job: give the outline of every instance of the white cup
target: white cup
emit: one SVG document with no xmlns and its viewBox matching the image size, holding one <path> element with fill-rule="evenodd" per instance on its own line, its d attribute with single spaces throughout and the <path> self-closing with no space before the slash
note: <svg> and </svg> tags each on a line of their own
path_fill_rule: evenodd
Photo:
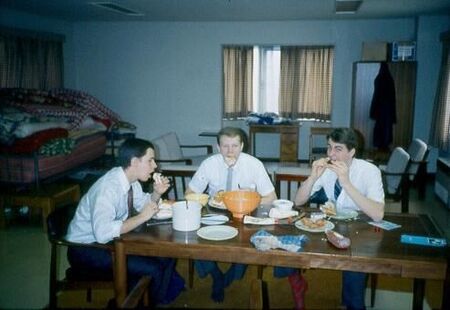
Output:
<svg viewBox="0 0 450 310">
<path fill-rule="evenodd" d="M 202 206 L 199 202 L 195 201 L 180 201 L 175 203 L 174 203 L 172 207 L 173 213 L 172 225 L 174 230 L 181 231 L 191 231 L 196 230 L 200 228 L 201 218 L 201 212 Z"/>
<path fill-rule="evenodd" d="M 280 211 L 283 212 L 287 212 L 292 210 L 294 203 L 291 201 L 283 199 L 274 200 L 272 204 Z"/>
</svg>

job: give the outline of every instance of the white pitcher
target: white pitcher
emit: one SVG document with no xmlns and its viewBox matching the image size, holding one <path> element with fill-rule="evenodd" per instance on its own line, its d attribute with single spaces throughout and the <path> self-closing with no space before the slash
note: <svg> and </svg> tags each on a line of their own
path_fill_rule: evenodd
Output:
<svg viewBox="0 0 450 310">
<path fill-rule="evenodd" d="M 172 207 L 173 213 L 173 220 L 172 224 L 174 230 L 183 231 L 191 231 L 196 230 L 200 228 L 201 218 L 201 211 L 202 207 L 200 203 L 196 201 L 179 201 L 174 203 Z"/>
</svg>

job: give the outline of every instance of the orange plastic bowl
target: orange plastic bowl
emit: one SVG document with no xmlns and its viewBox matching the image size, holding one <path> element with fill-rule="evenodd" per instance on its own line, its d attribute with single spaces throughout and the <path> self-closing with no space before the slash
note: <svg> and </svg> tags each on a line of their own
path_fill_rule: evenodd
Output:
<svg viewBox="0 0 450 310">
<path fill-rule="evenodd" d="M 231 191 L 223 193 L 223 201 L 227 209 L 232 213 L 234 218 L 242 219 L 244 215 L 250 214 L 254 210 L 258 207 L 261 201 L 261 196 L 257 192 L 249 191 Z"/>
</svg>

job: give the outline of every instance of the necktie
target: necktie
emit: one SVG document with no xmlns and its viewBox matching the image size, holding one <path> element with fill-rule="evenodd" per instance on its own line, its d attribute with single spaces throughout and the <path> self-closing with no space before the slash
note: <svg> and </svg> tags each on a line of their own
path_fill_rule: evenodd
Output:
<svg viewBox="0 0 450 310">
<path fill-rule="evenodd" d="M 229 166 L 228 171 L 226 185 L 226 191 L 230 191 L 232 188 L 232 181 L 233 169 L 234 168 L 230 167 Z"/>
<path fill-rule="evenodd" d="M 130 188 L 128 192 L 127 202 L 128 206 L 128 217 L 130 217 L 134 215 L 133 200 L 133 190 L 131 185 Z"/>
<path fill-rule="evenodd" d="M 339 196 L 342 190 L 342 186 L 340 184 L 338 178 L 335 183 L 334 190 L 334 196 L 336 201 L 338 197 Z"/>
</svg>

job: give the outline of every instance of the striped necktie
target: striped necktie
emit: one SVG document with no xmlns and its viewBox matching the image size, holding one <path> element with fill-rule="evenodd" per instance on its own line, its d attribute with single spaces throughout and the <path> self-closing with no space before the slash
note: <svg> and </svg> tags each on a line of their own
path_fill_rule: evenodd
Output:
<svg viewBox="0 0 450 310">
<path fill-rule="evenodd" d="M 336 201 L 342 190 L 342 186 L 340 184 L 338 178 L 335 183 L 334 190 L 334 195 Z"/>
<path fill-rule="evenodd" d="M 226 191 L 230 191 L 232 188 L 232 181 L 233 173 L 233 169 L 234 168 L 230 167 L 229 166 L 228 171 L 226 183 Z"/>
<path fill-rule="evenodd" d="M 127 202 L 128 206 L 128 218 L 134 215 L 133 200 L 133 190 L 131 185 L 130 188 L 128 192 Z"/>
</svg>

